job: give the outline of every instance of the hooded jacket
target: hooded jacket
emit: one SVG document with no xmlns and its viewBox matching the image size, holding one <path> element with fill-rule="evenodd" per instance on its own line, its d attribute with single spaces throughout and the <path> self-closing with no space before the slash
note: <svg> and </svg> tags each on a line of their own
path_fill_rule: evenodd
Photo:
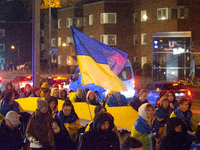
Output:
<svg viewBox="0 0 200 150">
<path fill-rule="evenodd" d="M 87 92 L 86 101 L 87 103 L 93 105 L 99 106 L 100 104 L 97 100 L 97 98 L 95 92 L 91 91 L 89 91 Z M 90 93 L 94 93 L 95 96 L 93 100 L 91 100 L 89 99 L 89 95 Z"/>
<path fill-rule="evenodd" d="M 123 106 L 127 106 L 128 102 L 127 104 L 127 100 L 125 96 L 121 94 L 120 93 L 120 97 L 118 99 L 116 96 L 114 91 L 112 95 L 108 97 L 107 101 L 107 105 L 110 107 Z"/>
<path fill-rule="evenodd" d="M 48 107 L 49 105 L 49 103 L 54 101 L 55 102 L 55 106 L 52 110 L 49 106 L 48 112 L 49 110 L 49 113 L 53 116 L 58 112 L 57 105 L 58 107 L 58 102 L 57 98 L 56 98 L 53 96 L 48 96 L 44 99 L 48 102 Z"/>
<path fill-rule="evenodd" d="M 59 89 L 59 98 L 63 100 L 69 100 L 67 93 L 68 92 L 64 89 Z M 61 93 L 62 93 L 63 90 L 65 93 L 65 97 L 62 97 Z"/>
<path fill-rule="evenodd" d="M 54 96 L 55 98 L 54 93 L 55 92 L 53 91 L 58 90 L 58 94 L 59 93 L 59 89 L 57 88 L 52 88 L 51 91 L 50 96 Z M 59 98 L 59 94 L 58 97 L 56 98 Z"/>
<path fill-rule="evenodd" d="M 175 118 L 170 118 L 167 124 L 166 132 L 167 134 L 161 141 L 161 143 L 159 149 L 160 150 L 189 150 L 191 142 L 187 139 L 187 132 L 185 124 L 184 124 L 180 118 L 174 117 Z M 177 132 L 175 131 L 175 127 L 179 125 L 183 126 L 182 127 L 182 132 Z"/>
<path fill-rule="evenodd" d="M 119 140 L 117 135 L 112 131 L 113 126 L 114 128 L 114 124 L 110 115 L 111 114 L 100 112 L 96 114 L 94 118 L 94 121 L 90 130 L 90 131 L 84 133 L 81 141 L 79 146 L 79 150 L 120 150 Z M 109 123 L 109 127 L 107 131 L 102 131 L 101 129 L 101 125 L 106 121 L 110 122 Z"/>
<path fill-rule="evenodd" d="M 4 116 L 5 116 L 7 112 L 12 110 L 16 111 L 19 115 L 20 114 L 20 110 L 18 102 L 14 101 L 12 105 L 9 105 L 9 103 L 11 99 L 13 92 L 12 90 L 7 90 L 4 95 L 4 97 L 0 102 L 0 113 Z"/>
<path fill-rule="evenodd" d="M 156 134 L 158 137 L 158 132 L 160 125 L 160 124 L 156 118 L 155 119 L 150 126 L 148 122 L 149 122 L 149 119 L 146 112 L 146 108 L 149 103 L 145 103 L 140 106 L 138 112 L 140 116 L 139 116 L 134 124 L 134 125 L 131 132 L 131 137 L 133 137 L 140 140 L 143 144 L 143 146 L 144 150 L 153 150 L 155 145 L 154 136 L 153 134 Z"/>
</svg>

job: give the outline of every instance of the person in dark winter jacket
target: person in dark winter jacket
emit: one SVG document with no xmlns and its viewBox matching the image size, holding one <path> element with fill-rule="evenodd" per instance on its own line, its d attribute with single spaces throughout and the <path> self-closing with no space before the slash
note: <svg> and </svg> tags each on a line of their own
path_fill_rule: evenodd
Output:
<svg viewBox="0 0 200 150">
<path fill-rule="evenodd" d="M 77 91 L 76 95 L 75 102 L 85 102 L 84 95 L 84 93 L 82 89 L 80 88 L 78 88 Z"/>
<path fill-rule="evenodd" d="M 101 104 L 97 101 L 97 98 L 95 92 L 91 91 L 88 91 L 86 98 L 87 103 L 92 105 L 96 105 L 97 106 Z"/>
<path fill-rule="evenodd" d="M 20 111 L 20 107 L 19 103 L 15 101 L 15 94 L 13 90 L 7 90 L 4 95 L 4 97 L 0 102 L 0 112 L 4 117 L 6 114 L 6 113 L 12 110 L 16 111 L 19 115 Z"/>
<path fill-rule="evenodd" d="M 53 118 L 56 114 L 57 112 L 58 114 L 58 107 L 57 109 L 58 103 L 57 97 L 56 99 L 54 96 L 48 96 L 46 97 L 45 98 L 45 99 L 48 103 L 48 108 L 49 106 L 48 110 L 49 112 L 52 116 Z"/>
<path fill-rule="evenodd" d="M 32 88 L 30 84 L 26 84 L 25 86 L 24 93 L 23 91 L 22 96 L 21 94 L 19 98 L 24 98 L 29 97 L 32 93 Z"/>
<path fill-rule="evenodd" d="M 6 91 L 9 90 L 13 90 L 15 94 L 15 98 L 18 99 L 20 95 L 18 93 L 15 89 L 11 82 L 9 82 L 6 84 L 6 88 L 1 94 L 1 99 L 3 99 Z"/>
<path fill-rule="evenodd" d="M 138 95 L 134 100 L 133 98 L 133 102 L 132 100 L 129 105 L 134 109 L 137 111 L 138 111 L 138 108 L 143 104 L 148 102 L 147 97 L 148 93 L 146 89 L 141 89 L 138 94 Z"/>
<path fill-rule="evenodd" d="M 180 118 L 176 117 L 172 118 L 170 118 L 168 123 L 167 124 L 166 130 L 166 134 L 161 141 L 160 145 L 159 150 L 189 150 L 190 148 L 191 143 L 187 138 L 187 132 L 186 127 L 182 120 Z"/>
<path fill-rule="evenodd" d="M 121 149 L 122 150 L 143 150 L 143 146 L 142 142 L 132 137 L 127 137 L 124 143 L 122 144 Z"/>
<path fill-rule="evenodd" d="M 30 146 L 32 149 L 45 150 L 53 150 L 54 148 L 54 134 L 56 134 L 60 132 L 60 129 L 56 122 L 54 122 L 52 117 L 48 112 L 48 105 L 47 101 L 39 98 L 38 100 L 37 98 L 37 108 L 35 112 L 33 112 L 29 120 L 26 131 L 26 136 L 27 138 L 30 142 Z"/>
<path fill-rule="evenodd" d="M 114 126 L 113 120 L 110 116 L 110 114 L 102 112 L 100 112 L 95 115 L 93 124 L 90 130 L 89 131 L 84 133 L 81 140 L 79 147 L 79 150 L 120 150 L 119 138 L 118 137 L 112 130 Z"/>
<path fill-rule="evenodd" d="M 200 150 L 200 126 L 199 124 L 195 133 L 195 140 L 191 145 L 191 149 L 189 150 Z"/>
<path fill-rule="evenodd" d="M 20 124 L 19 118 L 19 114 L 14 111 L 9 111 L 6 115 L 4 120 L 0 123 L 0 150 L 17 150 L 21 149 L 24 143 L 23 142 L 23 138 L 21 132 L 17 126 Z"/>
<path fill-rule="evenodd" d="M 76 150 L 78 146 L 79 138 L 79 129 L 83 127 L 80 124 L 79 119 L 76 113 L 75 112 L 73 105 L 70 100 L 66 100 L 63 105 L 62 109 L 55 117 L 56 121 L 57 121 L 60 128 L 60 133 L 55 136 L 55 138 L 56 150 Z"/>
<path fill-rule="evenodd" d="M 112 95 L 108 97 L 107 101 L 107 105 L 110 107 L 125 106 L 127 106 L 128 103 L 126 97 L 119 92 L 113 92 L 113 94 Z"/>
</svg>

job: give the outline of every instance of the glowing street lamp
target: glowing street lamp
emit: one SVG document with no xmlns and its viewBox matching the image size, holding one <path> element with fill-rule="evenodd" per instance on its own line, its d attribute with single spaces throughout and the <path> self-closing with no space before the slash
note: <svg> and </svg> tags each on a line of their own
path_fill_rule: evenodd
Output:
<svg viewBox="0 0 200 150">
<path fill-rule="evenodd" d="M 16 47 L 18 47 L 17 51 L 18 49 L 18 66 L 19 64 L 19 46 Z M 14 45 L 13 46 L 12 44 L 11 49 L 16 49 Z"/>
</svg>

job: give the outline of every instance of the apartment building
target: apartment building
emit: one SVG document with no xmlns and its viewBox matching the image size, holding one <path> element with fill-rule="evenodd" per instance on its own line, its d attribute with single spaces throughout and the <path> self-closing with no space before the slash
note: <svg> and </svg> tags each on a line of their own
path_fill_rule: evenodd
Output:
<svg viewBox="0 0 200 150">
<path fill-rule="evenodd" d="M 132 28 L 133 24 L 132 13 L 132 3 L 126 2 L 106 2 L 103 1 L 99 2 L 92 3 L 86 4 L 81 5 L 83 6 L 74 7 L 59 9 L 58 12 L 58 37 L 54 39 L 56 44 L 55 45 L 58 49 L 58 66 L 65 65 L 78 65 L 76 60 L 76 56 L 73 44 L 73 40 L 70 28 L 72 26 L 82 32 L 95 39 L 108 45 L 119 49 L 127 53 L 131 54 L 133 49 L 133 37 L 132 32 L 133 34 Z M 132 55 L 129 55 L 130 60 Z"/>
<path fill-rule="evenodd" d="M 196 15 L 200 13 L 199 6 L 200 8 L 200 1 L 198 0 L 194 2 L 186 0 L 168 0 L 164 1 L 156 0 L 133 0 L 133 21 L 134 23 L 133 28 L 134 44 L 133 48 L 135 53 L 134 61 L 137 61 L 141 63 L 141 68 L 146 63 L 152 64 L 153 80 L 158 80 L 177 81 L 183 78 L 187 78 L 192 72 L 195 72 L 195 67 L 200 65 L 199 59 L 200 53 L 199 49 L 200 43 L 198 37 L 200 34 L 199 24 L 200 22 L 198 15 Z M 198 72 L 196 68 L 196 76 Z"/>
</svg>

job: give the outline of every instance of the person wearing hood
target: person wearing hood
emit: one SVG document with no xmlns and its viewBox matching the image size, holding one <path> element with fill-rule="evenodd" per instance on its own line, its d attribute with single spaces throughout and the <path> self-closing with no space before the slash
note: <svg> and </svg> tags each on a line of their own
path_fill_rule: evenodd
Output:
<svg viewBox="0 0 200 150">
<path fill-rule="evenodd" d="M 84 96 L 84 92 L 83 92 L 82 88 L 78 88 L 76 94 L 75 102 L 85 102 Z"/>
<path fill-rule="evenodd" d="M 95 115 L 93 124 L 90 130 L 89 131 L 84 133 L 81 140 L 78 150 L 120 150 L 120 145 L 118 136 L 112 131 L 112 130 L 114 126 L 114 120 L 112 119 L 110 114 L 102 112 L 100 112 Z"/>
<path fill-rule="evenodd" d="M 137 111 L 138 111 L 138 108 L 143 104 L 148 102 L 147 98 L 148 94 L 147 90 L 145 89 L 141 89 L 138 94 L 138 96 L 134 99 L 132 99 L 134 100 L 130 102 L 129 106 L 130 106 Z"/>
<path fill-rule="evenodd" d="M 59 96 L 61 100 L 69 100 L 67 92 L 67 91 L 63 88 L 59 90 Z"/>
<path fill-rule="evenodd" d="M 56 98 L 53 96 L 48 96 L 46 98 L 45 96 L 45 100 L 48 102 L 48 111 L 51 115 L 53 118 L 56 114 L 57 112 L 58 114 L 58 107 L 57 109 L 58 105 L 58 101 L 57 98 Z"/>
<path fill-rule="evenodd" d="M 34 88 L 33 86 L 33 93 L 29 96 L 32 97 L 40 97 L 40 89 L 39 88 L 35 86 Z"/>
<path fill-rule="evenodd" d="M 95 105 L 97 106 L 101 104 L 97 101 L 97 98 L 95 92 L 92 91 L 88 91 L 87 93 L 86 100 L 88 104 Z"/>
<path fill-rule="evenodd" d="M 103 106 L 105 106 L 109 97 L 112 95 L 114 91 L 110 90 L 107 94 L 104 100 L 103 101 Z"/>
<path fill-rule="evenodd" d="M 40 97 L 45 98 L 45 97 L 50 95 L 50 91 L 48 82 L 43 82 L 42 86 L 41 84 L 40 93 Z"/>
<path fill-rule="evenodd" d="M 155 114 L 158 121 L 160 122 L 161 126 L 166 126 L 164 125 L 168 122 L 170 115 L 170 109 L 169 100 L 167 99 L 163 99 L 160 103 L 160 107 L 158 108 L 156 108 L 156 110 Z"/>
<path fill-rule="evenodd" d="M 57 136 L 56 134 L 55 140 L 56 146 L 56 150 L 74 150 L 78 147 L 79 133 L 79 129 L 83 127 L 80 124 L 79 119 L 74 109 L 73 105 L 70 100 L 66 100 L 63 105 L 62 109 L 59 113 L 55 115 L 55 118 L 58 123 L 59 127 L 60 127 L 61 131 Z"/>
<path fill-rule="evenodd" d="M 187 134 L 186 127 L 182 120 L 180 118 L 176 117 L 172 118 L 170 118 L 167 124 L 166 131 L 166 136 L 164 136 L 161 140 L 159 148 L 159 150 L 189 150 L 190 148 L 191 143 L 187 138 Z"/>
<path fill-rule="evenodd" d="M 59 97 L 59 89 L 57 88 L 52 88 L 51 91 L 50 96 L 53 96 L 58 99 Z"/>
<path fill-rule="evenodd" d="M 24 91 L 20 96 L 19 98 L 25 98 L 29 97 L 32 93 L 32 88 L 30 84 L 26 84 L 25 87 Z"/>
<path fill-rule="evenodd" d="M 54 142 L 54 134 L 58 134 L 60 131 L 60 129 L 56 122 L 52 120 L 54 119 L 52 117 L 48 112 L 48 105 L 47 101 L 40 98 L 38 99 L 37 100 L 37 107 L 36 111 L 33 112 L 29 120 L 26 131 L 26 136 L 27 138 L 30 142 L 30 147 L 31 149 L 44 150 L 53 150 L 55 145 Z"/>
<path fill-rule="evenodd" d="M 155 107 L 150 103 L 145 103 L 141 105 L 138 110 L 139 115 L 140 115 L 135 122 L 131 132 L 131 137 L 133 137 L 139 140 L 143 143 L 143 146 L 144 150 L 154 150 L 156 146 L 156 139 L 160 138 L 159 137 L 158 131 L 159 131 L 160 124 L 158 120 L 156 119 L 155 114 Z"/>
<path fill-rule="evenodd" d="M 115 92 L 114 90 L 113 94 L 108 97 L 107 101 L 107 105 L 110 107 L 125 106 L 127 106 L 128 102 L 127 104 L 127 100 L 126 97 L 119 92 Z"/>
<path fill-rule="evenodd" d="M 179 98 L 178 103 L 179 107 L 172 112 L 170 116 L 170 118 L 177 117 L 181 119 L 182 119 L 186 126 L 188 131 L 195 132 L 197 128 L 196 122 L 194 118 L 193 119 L 193 114 L 189 107 L 190 100 L 186 98 Z"/>
<path fill-rule="evenodd" d="M 200 126 L 199 124 L 195 133 L 195 140 L 191 145 L 191 149 L 189 150 L 200 150 Z"/>
</svg>

